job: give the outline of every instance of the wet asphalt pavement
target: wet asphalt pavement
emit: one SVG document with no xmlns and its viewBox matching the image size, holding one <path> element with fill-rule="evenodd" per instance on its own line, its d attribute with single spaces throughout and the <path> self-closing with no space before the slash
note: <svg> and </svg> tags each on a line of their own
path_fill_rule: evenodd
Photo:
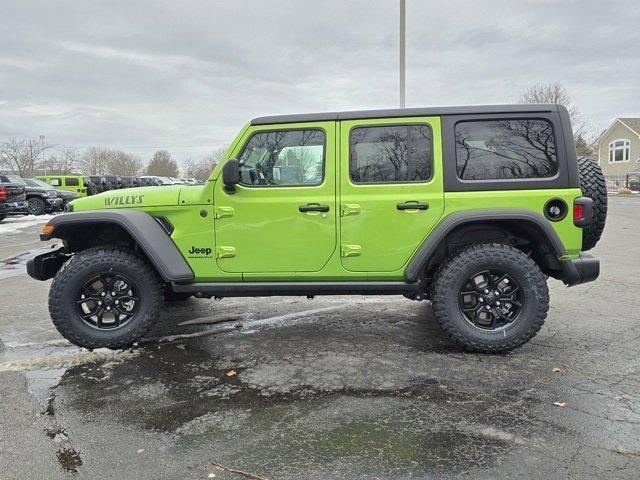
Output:
<svg viewBox="0 0 640 480">
<path fill-rule="evenodd" d="M 551 280 L 551 307 L 546 324 L 534 340 L 507 356 L 464 354 L 453 348 L 434 322 L 430 304 L 392 297 L 340 297 L 195 300 L 167 306 L 158 326 L 144 345 L 128 352 L 88 351 L 73 347 L 59 336 L 49 320 L 46 304 L 48 286 L 24 275 L 24 252 L 48 246 L 37 242 L 37 224 L 0 231 L 0 258 L 14 260 L 0 263 L 0 478 L 149 478 L 199 478 L 240 479 L 248 477 L 213 465 L 218 464 L 268 479 L 373 478 L 640 478 L 640 198 L 612 198 L 605 237 L 593 252 L 601 259 L 602 273 L 597 282 L 568 289 Z"/>
</svg>

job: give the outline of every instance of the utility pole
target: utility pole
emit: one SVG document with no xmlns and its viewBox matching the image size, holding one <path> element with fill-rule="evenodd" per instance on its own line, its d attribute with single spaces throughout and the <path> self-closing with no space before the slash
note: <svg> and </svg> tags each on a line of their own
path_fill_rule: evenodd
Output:
<svg viewBox="0 0 640 480">
<path fill-rule="evenodd" d="M 44 143 L 45 137 L 44 135 L 40 135 L 39 138 L 41 142 L 41 147 L 43 163 L 44 173 L 45 177 L 47 175 L 46 160 L 44 150 Z"/>
<path fill-rule="evenodd" d="M 399 90 L 400 108 L 405 108 L 405 40 L 406 18 L 406 0 L 400 0 L 400 10 L 399 33 Z"/>
</svg>

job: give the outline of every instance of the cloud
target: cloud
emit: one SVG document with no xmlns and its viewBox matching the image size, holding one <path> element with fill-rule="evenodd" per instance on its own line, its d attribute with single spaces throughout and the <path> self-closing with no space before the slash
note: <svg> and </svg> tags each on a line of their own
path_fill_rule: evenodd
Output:
<svg viewBox="0 0 640 480">
<path fill-rule="evenodd" d="M 214 2 L 126 1 L 32 1 L 6 0 L 3 4 L 3 27 L 0 31 L 0 137 L 35 137 L 41 134 L 62 147 L 84 148 L 93 145 L 122 148 L 147 157 L 157 148 L 167 148 L 180 159 L 201 157 L 213 146 L 229 143 L 241 126 L 254 116 L 291 112 L 394 107 L 397 103 L 398 4 L 393 0 L 255 1 Z M 558 81 L 566 86 L 583 113 L 599 131 L 616 115 L 640 115 L 638 35 L 640 4 L 630 1 L 467 1 L 435 2 L 407 1 L 407 102 L 410 106 L 510 102 L 533 83 Z"/>
</svg>

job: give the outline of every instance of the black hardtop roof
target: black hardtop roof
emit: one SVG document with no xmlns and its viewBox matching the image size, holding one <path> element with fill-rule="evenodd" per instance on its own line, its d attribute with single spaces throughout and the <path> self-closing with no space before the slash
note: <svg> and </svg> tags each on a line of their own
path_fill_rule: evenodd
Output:
<svg viewBox="0 0 640 480">
<path fill-rule="evenodd" d="M 507 105 L 481 105 L 437 107 L 416 107 L 408 108 L 329 112 L 282 115 L 267 116 L 254 118 L 250 125 L 263 125 L 285 123 L 294 123 L 322 121 L 354 120 L 376 118 L 390 118 L 424 116 L 460 115 L 469 114 L 491 114 L 514 113 L 539 113 L 558 112 L 559 104 L 509 104 Z"/>
</svg>

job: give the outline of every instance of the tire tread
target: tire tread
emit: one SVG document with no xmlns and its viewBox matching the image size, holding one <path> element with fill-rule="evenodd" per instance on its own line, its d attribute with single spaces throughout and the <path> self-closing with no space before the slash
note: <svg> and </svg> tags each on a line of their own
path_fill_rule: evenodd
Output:
<svg viewBox="0 0 640 480">
<path fill-rule="evenodd" d="M 432 299 L 434 314 L 441 327 L 453 341 L 456 345 L 466 350 L 479 353 L 505 353 L 521 346 L 531 340 L 541 328 L 544 323 L 549 307 L 549 295 L 545 276 L 535 262 L 521 251 L 513 247 L 497 243 L 477 244 L 467 247 L 448 258 L 435 273 L 432 291 L 433 295 Z M 446 295 L 451 286 L 455 281 L 460 270 L 469 262 L 477 259 L 484 260 L 489 258 L 507 259 L 521 264 L 534 283 L 540 296 L 537 310 L 526 331 L 522 334 L 513 338 L 505 337 L 503 342 L 488 342 L 481 338 L 471 338 L 460 331 L 453 323 L 446 304 Z"/>
</svg>

